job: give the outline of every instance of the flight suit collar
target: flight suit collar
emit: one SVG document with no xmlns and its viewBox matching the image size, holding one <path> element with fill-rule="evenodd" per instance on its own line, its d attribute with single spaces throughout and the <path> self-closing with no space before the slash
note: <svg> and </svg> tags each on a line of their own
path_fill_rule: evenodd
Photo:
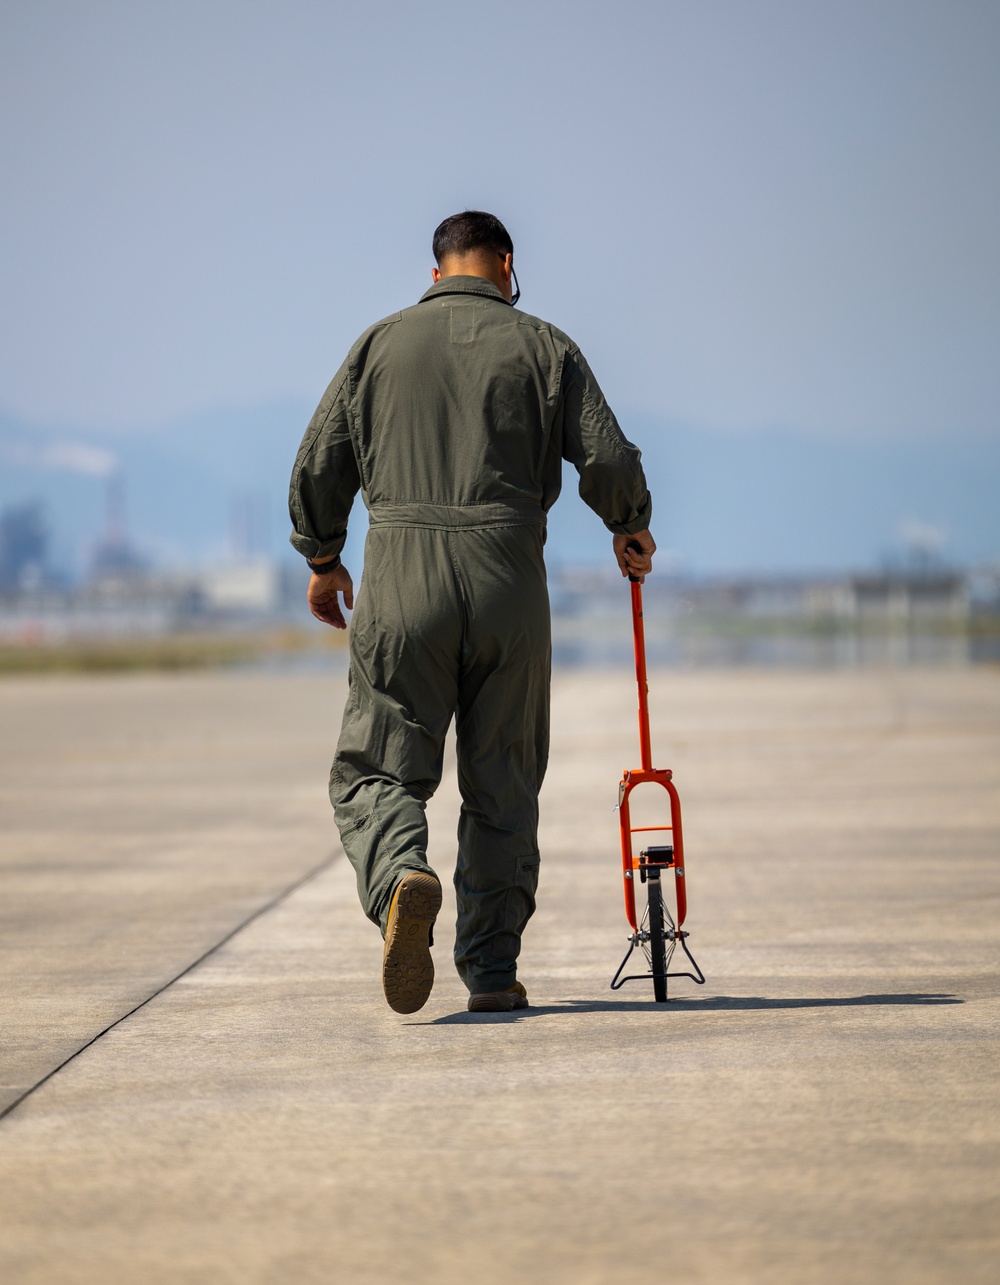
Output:
<svg viewBox="0 0 1000 1285">
<path fill-rule="evenodd" d="M 443 295 L 456 294 L 465 294 L 478 295 L 495 299 L 507 305 L 507 303 L 498 287 L 487 279 L 474 276 L 457 275 L 444 278 L 430 287 L 421 297 L 420 303 Z"/>
</svg>

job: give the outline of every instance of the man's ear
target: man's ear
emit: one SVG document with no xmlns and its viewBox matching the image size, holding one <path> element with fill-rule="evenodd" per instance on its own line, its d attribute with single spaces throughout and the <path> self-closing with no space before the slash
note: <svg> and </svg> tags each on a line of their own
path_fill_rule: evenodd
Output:
<svg viewBox="0 0 1000 1285">
<path fill-rule="evenodd" d="M 432 270 L 432 282 L 436 284 L 442 279 L 442 275 L 438 267 L 434 267 Z"/>
</svg>

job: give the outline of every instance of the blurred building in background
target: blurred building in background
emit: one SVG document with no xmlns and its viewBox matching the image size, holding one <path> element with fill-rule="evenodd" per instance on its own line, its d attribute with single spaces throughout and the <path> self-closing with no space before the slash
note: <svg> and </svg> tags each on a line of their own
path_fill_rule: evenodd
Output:
<svg viewBox="0 0 1000 1285">
<path fill-rule="evenodd" d="M 929 565 L 836 575 L 699 577 L 673 573 L 650 576 L 644 587 L 644 622 L 650 662 L 684 665 L 780 664 L 828 667 L 864 664 L 931 664 L 1000 661 L 1000 567 L 965 570 Z M 557 568 L 551 575 L 554 657 L 565 663 L 627 664 L 631 654 L 631 624 L 627 597 L 615 569 Z"/>
<path fill-rule="evenodd" d="M 0 511 L 0 598 L 11 598 L 38 587 L 43 580 L 48 552 L 49 532 L 41 501 L 30 500 L 9 506 Z"/>
<path fill-rule="evenodd" d="M 124 479 L 120 470 L 115 470 L 105 478 L 105 522 L 103 534 L 91 554 L 88 580 L 93 583 L 121 581 L 131 583 L 142 579 L 148 571 L 148 563 L 130 541 L 126 528 Z"/>
</svg>

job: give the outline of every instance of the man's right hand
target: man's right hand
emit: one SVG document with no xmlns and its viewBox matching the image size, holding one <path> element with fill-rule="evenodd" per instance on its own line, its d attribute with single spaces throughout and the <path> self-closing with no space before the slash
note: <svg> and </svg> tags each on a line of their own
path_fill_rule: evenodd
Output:
<svg viewBox="0 0 1000 1285">
<path fill-rule="evenodd" d="M 648 529 L 631 535 L 614 535 L 613 540 L 614 553 L 623 577 L 631 575 L 642 581 L 652 568 L 652 557 L 656 550 L 655 542 Z M 637 552 L 635 546 L 642 551 Z"/>
<path fill-rule="evenodd" d="M 343 565 L 338 565 L 334 571 L 323 575 L 312 574 L 307 593 L 308 604 L 311 612 L 316 618 L 337 629 L 346 629 L 346 621 L 337 595 L 342 592 L 345 606 L 348 610 L 354 609 L 353 584 L 350 574 Z"/>
</svg>

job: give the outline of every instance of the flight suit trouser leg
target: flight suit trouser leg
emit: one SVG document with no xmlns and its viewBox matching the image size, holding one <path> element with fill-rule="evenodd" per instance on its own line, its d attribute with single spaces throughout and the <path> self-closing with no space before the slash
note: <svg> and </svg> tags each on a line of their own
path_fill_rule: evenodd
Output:
<svg viewBox="0 0 1000 1285">
<path fill-rule="evenodd" d="M 523 930 L 534 911 L 540 859 L 537 839 L 539 794 L 548 760 L 551 651 L 549 606 L 542 553 L 543 529 L 529 527 L 503 532 L 463 533 L 464 557 L 457 571 L 469 606 L 457 707 L 457 758 L 462 806 L 458 830 L 458 857 L 454 879 L 457 899 L 456 968 L 471 992 L 501 991 L 514 984 Z"/>
<path fill-rule="evenodd" d="M 344 846 L 357 874 L 360 899 L 367 915 L 384 929 L 392 891 L 407 870 L 428 870 L 425 803 L 440 781 L 445 736 L 452 714 L 457 712 L 459 780 L 463 801 L 455 882 L 458 899 L 456 966 L 470 990 L 500 990 L 514 983 L 521 931 L 533 911 L 538 872 L 537 798 L 547 759 L 550 654 L 549 617 L 540 526 L 448 530 L 373 525 L 368 536 L 364 579 L 352 623 L 350 692 L 329 788 Z"/>
<path fill-rule="evenodd" d="M 425 805 L 440 782 L 446 734 L 456 706 L 462 622 L 450 556 L 443 532 L 372 526 L 367 536 L 364 573 L 350 626 L 349 694 L 330 778 L 330 796 L 345 851 L 355 870 L 360 901 L 367 916 L 385 932 L 390 901 L 398 881 L 410 870 L 429 872 Z"/>
</svg>

